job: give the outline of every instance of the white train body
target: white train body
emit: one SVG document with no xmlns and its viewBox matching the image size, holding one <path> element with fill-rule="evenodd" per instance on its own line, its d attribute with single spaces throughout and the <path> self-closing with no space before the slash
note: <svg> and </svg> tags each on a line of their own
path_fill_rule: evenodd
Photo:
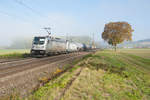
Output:
<svg viewBox="0 0 150 100">
<path fill-rule="evenodd" d="M 78 51 L 77 46 L 74 42 L 67 41 L 67 52 L 71 52 Z"/>
<path fill-rule="evenodd" d="M 32 42 L 31 54 L 38 55 L 43 55 L 48 54 L 46 55 L 51 54 L 62 53 L 73 52 L 78 51 L 83 48 L 83 45 L 81 43 L 77 43 L 69 41 L 64 40 L 59 38 L 55 38 L 48 36 L 37 36 L 39 37 L 34 37 L 33 44 Z"/>
</svg>

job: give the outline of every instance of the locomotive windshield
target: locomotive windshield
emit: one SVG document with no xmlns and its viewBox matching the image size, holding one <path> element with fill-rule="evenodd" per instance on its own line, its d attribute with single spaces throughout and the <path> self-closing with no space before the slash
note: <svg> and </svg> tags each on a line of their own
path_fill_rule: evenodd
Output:
<svg viewBox="0 0 150 100">
<path fill-rule="evenodd" d="M 37 44 L 41 45 L 45 43 L 45 37 L 35 37 L 33 43 L 33 44 Z"/>
</svg>

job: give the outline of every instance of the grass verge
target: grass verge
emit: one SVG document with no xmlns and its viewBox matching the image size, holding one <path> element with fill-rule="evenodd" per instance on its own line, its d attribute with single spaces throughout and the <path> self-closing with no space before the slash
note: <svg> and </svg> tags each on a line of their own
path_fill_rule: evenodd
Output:
<svg viewBox="0 0 150 100">
<path fill-rule="evenodd" d="M 4 59 L 7 58 L 5 59 L 10 58 L 23 58 L 30 57 L 30 54 L 28 53 L 10 53 L 12 54 L 8 54 L 0 55 L 0 58 Z"/>
<path fill-rule="evenodd" d="M 31 50 L 21 49 L 5 49 L 7 50 L 3 49 L 1 50 L 0 51 L 0 58 L 25 58 L 30 56 L 29 51 Z"/>
<path fill-rule="evenodd" d="M 85 67 L 79 76 L 67 92 L 62 99 L 63 100 L 150 100 L 150 75 L 149 65 L 150 59 L 148 59 L 130 54 L 121 53 L 105 50 L 107 51 L 101 51 L 94 54 L 86 60 L 81 63 L 80 66 Z"/>
<path fill-rule="evenodd" d="M 60 96 L 64 93 L 61 93 L 65 91 L 64 90 L 70 82 L 73 76 L 74 77 L 79 71 L 78 66 L 75 66 L 75 67 L 69 70 L 63 74 L 59 77 L 52 80 L 48 83 L 46 84 L 35 92 L 35 93 L 28 98 L 28 100 L 53 100 L 59 98 L 59 96 Z"/>
</svg>

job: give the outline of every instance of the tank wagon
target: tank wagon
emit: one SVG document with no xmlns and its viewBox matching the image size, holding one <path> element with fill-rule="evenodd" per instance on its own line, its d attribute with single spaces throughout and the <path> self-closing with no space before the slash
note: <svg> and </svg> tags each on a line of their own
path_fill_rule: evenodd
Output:
<svg viewBox="0 0 150 100">
<path fill-rule="evenodd" d="M 74 41 L 64 40 L 60 38 L 56 38 L 49 36 L 37 36 L 35 37 L 34 38 L 32 43 L 31 54 L 32 55 L 47 55 L 58 54 L 67 53 L 80 51 L 84 51 L 88 48 L 87 47 L 85 44 L 73 42 Z"/>
</svg>

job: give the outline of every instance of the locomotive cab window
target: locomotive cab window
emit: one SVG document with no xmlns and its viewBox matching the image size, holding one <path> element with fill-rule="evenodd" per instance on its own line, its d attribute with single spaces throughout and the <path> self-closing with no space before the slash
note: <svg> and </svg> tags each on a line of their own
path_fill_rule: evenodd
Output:
<svg viewBox="0 0 150 100">
<path fill-rule="evenodd" d="M 42 45 L 45 43 L 45 37 L 35 37 L 34 40 L 34 42 L 32 43 Z"/>
</svg>

